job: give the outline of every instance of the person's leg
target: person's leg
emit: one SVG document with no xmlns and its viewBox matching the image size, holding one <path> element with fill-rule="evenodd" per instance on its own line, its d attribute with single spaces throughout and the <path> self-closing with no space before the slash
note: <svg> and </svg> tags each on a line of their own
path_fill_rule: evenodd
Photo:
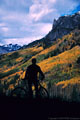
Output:
<svg viewBox="0 0 80 120">
<path fill-rule="evenodd" d="M 38 84 L 37 80 L 33 82 L 35 83 L 34 84 L 36 93 L 36 97 L 38 97 Z"/>
<path fill-rule="evenodd" d="M 28 81 L 29 91 L 29 95 L 31 99 L 33 96 L 32 86 L 32 82 L 30 81 Z"/>
</svg>

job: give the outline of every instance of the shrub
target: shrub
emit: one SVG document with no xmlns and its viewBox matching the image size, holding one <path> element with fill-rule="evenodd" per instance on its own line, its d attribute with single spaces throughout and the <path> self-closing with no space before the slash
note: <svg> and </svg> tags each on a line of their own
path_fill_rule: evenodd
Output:
<svg viewBox="0 0 80 120">
<path fill-rule="evenodd" d="M 77 64 L 80 64 L 80 57 L 78 57 L 77 62 Z"/>
<path fill-rule="evenodd" d="M 4 73 L 0 73 L 0 80 L 2 78 L 10 75 L 17 72 L 18 70 L 18 68 L 14 69 Z"/>
<path fill-rule="evenodd" d="M 68 64 L 69 68 L 73 67 L 72 66 L 72 64 Z"/>
<path fill-rule="evenodd" d="M 12 54 L 8 56 L 8 58 L 13 59 L 18 58 L 19 57 L 19 53 L 17 52 L 16 52 L 12 53 Z"/>
</svg>

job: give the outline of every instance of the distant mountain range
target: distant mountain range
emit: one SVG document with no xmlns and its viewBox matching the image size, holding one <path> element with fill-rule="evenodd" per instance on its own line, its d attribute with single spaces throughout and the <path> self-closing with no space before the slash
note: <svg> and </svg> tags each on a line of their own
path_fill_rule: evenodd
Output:
<svg viewBox="0 0 80 120">
<path fill-rule="evenodd" d="M 0 54 L 2 54 L 10 52 L 15 51 L 21 48 L 21 46 L 17 44 L 7 44 L 9 45 L 4 45 L 0 46 Z"/>
</svg>

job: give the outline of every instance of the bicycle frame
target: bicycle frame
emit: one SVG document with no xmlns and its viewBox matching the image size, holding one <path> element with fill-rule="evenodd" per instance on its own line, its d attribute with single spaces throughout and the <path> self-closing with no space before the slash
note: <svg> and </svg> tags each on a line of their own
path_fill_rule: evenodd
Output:
<svg viewBox="0 0 80 120">
<path fill-rule="evenodd" d="M 38 80 L 38 89 L 43 88 L 44 88 L 41 84 L 42 81 L 40 80 Z M 33 84 L 32 86 L 32 90 L 35 90 L 35 88 Z M 40 83 L 40 81 L 41 81 L 41 82 Z"/>
<path fill-rule="evenodd" d="M 11 93 L 12 93 L 12 96 L 14 96 L 14 95 L 19 97 L 24 96 L 29 96 L 29 88 L 28 90 L 25 84 L 25 87 L 19 87 L 19 86 L 14 89 Z M 46 87 L 45 89 L 41 84 L 39 80 L 38 83 L 38 91 L 41 98 L 45 98 L 43 97 L 49 98 L 49 95 L 47 89 L 46 91 Z M 36 92 L 34 88 L 33 90 L 33 96 L 35 99 L 35 92 Z"/>
</svg>

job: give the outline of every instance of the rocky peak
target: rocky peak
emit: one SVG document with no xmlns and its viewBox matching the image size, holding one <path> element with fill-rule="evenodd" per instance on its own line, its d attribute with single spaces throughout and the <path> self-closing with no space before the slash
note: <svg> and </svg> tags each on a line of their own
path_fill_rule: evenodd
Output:
<svg viewBox="0 0 80 120">
<path fill-rule="evenodd" d="M 51 41 L 53 41 L 64 36 L 64 35 L 68 34 L 73 30 L 79 27 L 80 25 L 80 11 L 72 15 L 63 16 L 59 17 L 59 19 L 58 20 L 54 19 L 52 30 L 47 34 L 49 35 L 46 35 L 46 39 L 47 38 Z"/>
</svg>

